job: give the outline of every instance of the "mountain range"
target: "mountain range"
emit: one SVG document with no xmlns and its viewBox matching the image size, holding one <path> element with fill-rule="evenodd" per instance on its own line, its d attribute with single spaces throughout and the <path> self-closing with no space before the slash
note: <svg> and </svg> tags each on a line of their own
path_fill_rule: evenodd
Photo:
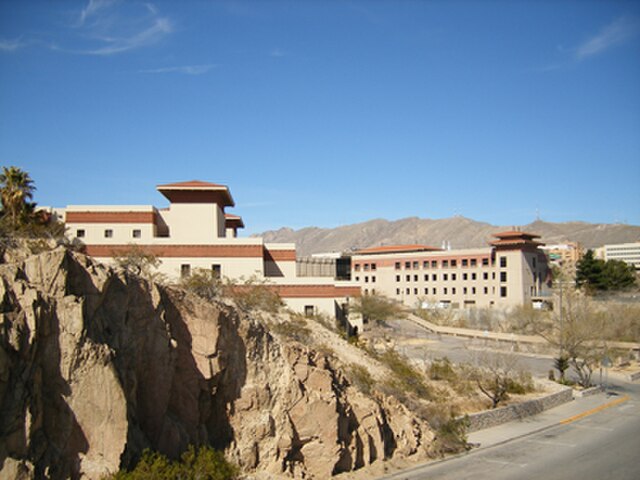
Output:
<svg viewBox="0 0 640 480">
<path fill-rule="evenodd" d="M 412 217 L 391 221 L 383 219 L 376 219 L 360 223 L 332 228 L 309 227 L 297 230 L 286 227 L 256 235 L 264 238 L 265 242 L 290 242 L 296 244 L 299 256 L 330 252 L 347 252 L 375 246 L 403 244 L 423 244 L 439 247 L 446 245 L 453 249 L 481 247 L 485 246 L 493 239 L 492 234 L 502 231 L 518 228 L 523 231 L 540 235 L 542 243 L 553 244 L 571 241 L 580 243 L 584 248 L 594 248 L 607 244 L 623 243 L 640 241 L 640 226 L 621 224 L 596 224 L 576 221 L 572 222 L 555 223 L 538 220 L 526 225 L 514 226 L 497 226 L 460 216 L 455 216 L 450 218 L 440 219 L 427 219 Z"/>
</svg>

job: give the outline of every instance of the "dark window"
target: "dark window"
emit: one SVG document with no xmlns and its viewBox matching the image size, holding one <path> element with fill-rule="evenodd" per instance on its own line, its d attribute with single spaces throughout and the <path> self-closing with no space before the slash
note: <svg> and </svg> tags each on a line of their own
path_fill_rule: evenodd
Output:
<svg viewBox="0 0 640 480">
<path fill-rule="evenodd" d="M 396 295 L 400 295 L 400 288 L 397 288 L 396 291 Z"/>
<path fill-rule="evenodd" d="M 360 264 L 355 264 L 354 269 L 356 272 L 360 271 Z"/>
<path fill-rule="evenodd" d="M 461 263 L 463 267 L 469 266 L 468 265 L 468 259 L 462 259 Z"/>
<path fill-rule="evenodd" d="M 113 236 L 113 230 L 111 229 L 105 229 L 104 232 L 104 237 L 107 238 L 112 238 Z"/>
<path fill-rule="evenodd" d="M 376 276 L 372 276 L 371 278 L 371 282 L 374 283 L 376 282 Z"/>
<path fill-rule="evenodd" d="M 368 283 L 369 282 L 369 278 L 370 277 L 366 276 L 364 278 L 365 283 Z"/>
<path fill-rule="evenodd" d="M 411 267 L 411 262 L 407 261 L 406 263 L 405 261 L 405 269 L 410 269 Z"/>
<path fill-rule="evenodd" d="M 470 266 L 474 267 L 477 266 L 477 259 L 471 259 L 470 262 Z"/>
<path fill-rule="evenodd" d="M 463 287 L 463 294 L 465 294 L 466 296 L 467 292 L 467 287 Z"/>
<path fill-rule="evenodd" d="M 406 275 L 405 279 L 406 281 L 410 281 L 411 277 L 410 275 Z"/>
<path fill-rule="evenodd" d="M 444 287 L 443 292 L 446 296 L 447 292 L 448 294 L 447 287 Z"/>
<path fill-rule="evenodd" d="M 191 268 L 189 264 L 182 264 L 181 267 L 181 277 L 184 278 L 190 276 Z"/>
<path fill-rule="evenodd" d="M 451 259 L 451 267 L 456 267 L 457 265 L 457 260 L 453 259 L 452 261 Z"/>
<path fill-rule="evenodd" d="M 429 276 L 430 275 L 426 274 L 424 276 L 424 281 L 428 281 L 429 280 Z"/>
<path fill-rule="evenodd" d="M 212 274 L 213 278 L 221 278 L 221 265 L 217 264 L 213 264 L 212 267 Z"/>
<path fill-rule="evenodd" d="M 507 280 L 507 272 L 503 272 L 505 271 L 501 272 L 500 273 L 500 282 L 506 282 Z"/>
<path fill-rule="evenodd" d="M 395 262 L 395 269 L 398 270 L 401 268 L 401 263 L 399 262 Z"/>
<path fill-rule="evenodd" d="M 401 278 L 400 275 L 396 275 L 396 282 L 400 282 Z"/>
<path fill-rule="evenodd" d="M 477 276 L 475 272 L 471 274 L 471 278 L 472 280 L 476 280 Z"/>
<path fill-rule="evenodd" d="M 454 282 L 457 278 L 457 275 L 458 274 L 454 273 L 451 276 L 451 278 Z"/>
<path fill-rule="evenodd" d="M 435 281 L 437 281 L 437 275 L 435 274 L 432 275 L 432 280 Z"/>
<path fill-rule="evenodd" d="M 488 280 L 488 272 L 484 272 L 483 274 L 483 278 L 484 280 Z"/>
<path fill-rule="evenodd" d="M 503 268 L 507 267 L 507 258 L 505 257 L 500 257 L 500 267 Z"/>
<path fill-rule="evenodd" d="M 407 295 L 410 294 L 410 288 L 406 288 L 406 290 L 405 291 Z"/>
<path fill-rule="evenodd" d="M 306 305 L 304 308 L 304 314 L 306 317 L 310 317 L 314 315 L 315 311 L 315 307 L 312 305 Z"/>
<path fill-rule="evenodd" d="M 79 238 L 84 238 L 85 236 L 85 230 L 83 229 L 78 229 L 77 232 L 76 237 Z"/>
<path fill-rule="evenodd" d="M 488 287 L 484 287 L 484 293 L 485 295 L 488 294 Z"/>
<path fill-rule="evenodd" d="M 446 281 L 448 280 L 448 274 L 444 273 L 446 274 L 443 274 L 443 280 Z"/>
<path fill-rule="evenodd" d="M 454 286 L 452 289 L 452 294 L 455 295 L 456 293 L 456 289 Z"/>
<path fill-rule="evenodd" d="M 431 263 L 431 268 L 437 268 L 437 262 L 436 260 L 432 260 Z"/>
<path fill-rule="evenodd" d="M 414 281 L 416 281 L 417 283 L 418 279 L 419 276 L 417 274 L 415 275 L 414 276 Z"/>
<path fill-rule="evenodd" d="M 375 263 L 372 263 L 371 266 L 371 270 L 373 271 L 377 270 L 375 269 L 377 268 Z"/>
<path fill-rule="evenodd" d="M 505 286 L 501 286 L 500 289 L 500 296 L 502 297 L 506 297 L 507 295 L 507 287 Z"/>
<path fill-rule="evenodd" d="M 139 229 L 134 229 L 132 232 L 132 237 L 135 238 L 141 238 L 141 230 Z"/>
<path fill-rule="evenodd" d="M 423 261 L 423 268 L 429 268 L 429 261 Z"/>
<path fill-rule="evenodd" d="M 369 264 L 367 263 L 366 262 L 363 266 L 363 270 L 365 271 L 369 271 Z"/>
<path fill-rule="evenodd" d="M 448 268 L 449 264 L 449 261 L 447 260 L 443 260 L 442 263 L 442 268 Z"/>
<path fill-rule="evenodd" d="M 414 288 L 414 294 L 417 295 L 418 293 L 418 288 Z"/>
<path fill-rule="evenodd" d="M 489 259 L 487 258 L 483 258 L 482 261 L 482 265 L 484 266 L 488 266 L 489 264 Z"/>
<path fill-rule="evenodd" d="M 435 295 L 437 294 L 437 289 L 434 287 L 432 290 L 432 294 Z"/>
<path fill-rule="evenodd" d="M 476 287 L 472 287 L 472 294 L 474 294 L 475 296 L 476 292 Z"/>
<path fill-rule="evenodd" d="M 465 280 L 469 279 L 468 278 L 468 274 L 467 273 L 463 273 L 462 275 L 462 279 Z"/>
<path fill-rule="evenodd" d="M 419 263 L 418 261 L 414 261 L 413 264 L 413 269 L 419 269 Z"/>
</svg>

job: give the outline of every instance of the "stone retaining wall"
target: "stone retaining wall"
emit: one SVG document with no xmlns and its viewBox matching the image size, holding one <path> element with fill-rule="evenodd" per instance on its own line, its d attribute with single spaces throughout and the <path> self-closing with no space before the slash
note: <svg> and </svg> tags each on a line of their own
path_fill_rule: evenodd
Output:
<svg viewBox="0 0 640 480">
<path fill-rule="evenodd" d="M 517 404 L 476 413 L 469 415 L 469 422 L 468 432 L 472 432 L 503 424 L 508 422 L 525 418 L 542 412 L 573 400 L 573 395 L 571 387 L 563 387 L 560 390 L 544 396 Z"/>
</svg>

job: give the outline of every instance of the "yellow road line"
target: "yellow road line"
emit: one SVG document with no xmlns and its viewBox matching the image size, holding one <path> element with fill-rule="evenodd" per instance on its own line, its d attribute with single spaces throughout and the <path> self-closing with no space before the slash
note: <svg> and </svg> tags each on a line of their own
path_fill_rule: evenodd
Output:
<svg viewBox="0 0 640 480">
<path fill-rule="evenodd" d="M 620 404 L 629 400 L 629 396 L 625 395 L 625 396 L 605 404 L 584 412 L 571 417 L 566 419 L 559 422 L 561 424 L 568 424 L 593 414 Z"/>
</svg>

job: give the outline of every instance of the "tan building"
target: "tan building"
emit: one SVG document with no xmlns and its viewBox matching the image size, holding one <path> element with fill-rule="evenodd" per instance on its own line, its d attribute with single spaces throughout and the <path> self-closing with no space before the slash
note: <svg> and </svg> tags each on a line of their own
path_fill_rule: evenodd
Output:
<svg viewBox="0 0 640 480">
<path fill-rule="evenodd" d="M 364 294 L 381 293 L 410 307 L 420 306 L 461 308 L 468 307 L 510 307 L 518 305 L 529 305 L 543 301 L 551 294 L 548 285 L 550 274 L 545 255 L 540 249 L 541 244 L 534 240 L 540 236 L 518 231 L 509 231 L 496 234 L 496 239 L 486 248 L 451 250 L 443 250 L 423 245 L 406 245 L 375 247 L 356 252 L 352 257 L 352 280 L 359 284 Z"/>
<path fill-rule="evenodd" d="M 596 254 L 605 261 L 612 260 L 620 260 L 634 267 L 636 271 L 640 271 L 640 242 L 632 242 L 634 243 L 614 244 L 609 244 L 597 249 Z"/>
<path fill-rule="evenodd" d="M 582 258 L 584 251 L 580 244 L 576 242 L 568 242 L 564 244 L 544 245 L 539 248 L 544 251 L 547 256 L 550 265 L 556 266 L 569 277 L 574 277 L 576 272 L 576 266 L 578 261 Z"/>
<path fill-rule="evenodd" d="M 359 288 L 350 282 L 339 282 L 332 278 L 298 277 L 296 273 L 296 252 L 294 243 L 274 244 L 264 243 L 262 238 L 238 238 L 237 230 L 244 227 L 241 217 L 225 212 L 226 208 L 236 205 L 227 186 L 198 181 L 160 185 L 156 188 L 169 202 L 169 208 L 159 209 L 151 205 L 135 206 L 105 206 L 71 205 L 63 210 L 56 210 L 66 223 L 69 236 L 85 244 L 86 253 L 104 262 L 111 262 L 114 256 L 126 251 L 136 245 L 157 256 L 161 263 L 157 270 L 173 280 L 188 275 L 195 269 L 211 270 L 220 276 L 235 280 L 254 277 L 268 280 L 292 310 L 307 314 L 318 313 L 340 316 L 349 296 L 359 296 Z"/>
</svg>

